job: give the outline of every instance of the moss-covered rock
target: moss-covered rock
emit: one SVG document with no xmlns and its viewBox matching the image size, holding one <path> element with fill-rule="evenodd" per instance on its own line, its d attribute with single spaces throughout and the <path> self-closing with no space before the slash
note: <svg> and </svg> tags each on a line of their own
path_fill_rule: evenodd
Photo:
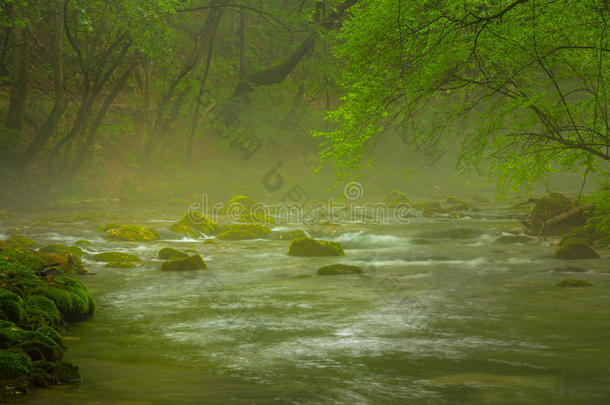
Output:
<svg viewBox="0 0 610 405">
<path fill-rule="evenodd" d="M 22 236 L 16 235 L 7 238 L 5 242 L 11 246 L 17 248 L 26 248 L 36 246 L 37 244 L 35 241 L 30 238 Z"/>
<path fill-rule="evenodd" d="M 57 308 L 66 320 L 77 320 L 87 318 L 95 312 L 95 302 L 86 286 L 78 279 L 65 277 L 61 278 L 56 278 L 47 287 L 34 289 L 30 293 L 45 296 L 54 302 Z"/>
<path fill-rule="evenodd" d="M 119 252 L 105 252 L 97 254 L 91 256 L 91 260 L 99 262 L 126 262 L 141 261 L 141 259 L 135 255 Z"/>
<path fill-rule="evenodd" d="M 587 240 L 581 239 L 570 239 L 564 241 L 553 256 L 559 259 L 569 260 L 578 259 L 588 259 L 599 258 L 599 256 L 589 245 Z"/>
<path fill-rule="evenodd" d="M 356 274 L 361 274 L 363 269 L 359 268 L 361 267 L 342 264 L 335 264 L 331 265 L 325 266 L 317 270 L 317 275 L 335 275 Z"/>
<path fill-rule="evenodd" d="M 50 253 L 62 255 L 66 256 L 71 254 L 80 257 L 86 253 L 79 248 L 80 247 L 74 246 L 67 246 L 59 244 L 51 244 L 42 247 L 38 250 L 44 253 Z"/>
<path fill-rule="evenodd" d="M 42 386 L 72 382 L 79 369 L 61 361 L 65 348 L 62 337 L 57 330 L 65 325 L 66 321 L 85 318 L 94 313 L 95 303 L 87 288 L 81 281 L 65 275 L 63 271 L 51 272 L 41 271 L 50 264 L 59 268 L 61 264 L 55 263 L 61 259 L 68 260 L 65 256 L 45 253 L 0 241 L 0 381 L 0 397 L 26 391 L 35 386 Z M 69 257 L 76 257 L 70 253 Z"/>
<path fill-rule="evenodd" d="M 217 244 L 216 240 L 210 238 L 203 240 L 203 244 L 211 244 L 215 245 Z"/>
<path fill-rule="evenodd" d="M 241 195 L 237 195 L 230 199 L 227 205 L 229 210 L 232 206 L 238 206 L 243 207 L 244 211 L 243 213 L 245 214 L 251 210 L 251 209 L 257 202 L 256 200 L 250 197 Z"/>
<path fill-rule="evenodd" d="M 194 238 L 197 238 L 204 234 L 209 236 L 217 233 L 219 229 L 219 225 L 211 219 L 197 212 L 191 212 L 184 216 L 177 222 L 173 224 L 169 227 L 169 230 L 176 233 L 187 235 Z"/>
<path fill-rule="evenodd" d="M 162 265 L 161 270 L 166 271 L 185 271 L 205 269 L 206 265 L 204 261 L 199 254 L 197 254 L 192 256 L 185 259 L 180 259 L 165 261 Z"/>
<path fill-rule="evenodd" d="M 137 267 L 135 263 L 129 262 L 123 262 L 117 261 L 119 262 L 109 262 L 104 265 L 104 267 L 109 268 L 133 268 Z"/>
<path fill-rule="evenodd" d="M 90 241 L 86 240 L 77 240 L 75 243 L 75 245 L 84 246 L 90 246 L 93 244 Z"/>
<path fill-rule="evenodd" d="M 271 232 L 267 226 L 256 224 L 237 224 L 235 225 L 231 225 L 223 228 L 223 230 L 216 238 L 220 240 L 239 240 L 258 239 L 265 238 Z"/>
<path fill-rule="evenodd" d="M 6 350 L 0 350 L 0 380 L 11 380 L 27 376 L 30 372 L 32 365 L 32 361 L 25 353 Z"/>
<path fill-rule="evenodd" d="M 308 237 L 303 237 L 292 240 L 289 249 L 288 255 L 295 256 L 313 257 L 332 256 L 341 256 L 345 254 L 340 243 L 313 239 Z"/>
<path fill-rule="evenodd" d="M 61 315 L 54 302 L 45 296 L 39 295 L 32 295 L 27 298 L 26 309 L 25 308 L 29 322 L 39 325 L 43 324 L 58 325 L 61 320 Z"/>
<path fill-rule="evenodd" d="M 158 253 L 158 258 L 162 260 L 180 259 L 184 259 L 189 257 L 189 255 L 176 249 L 168 247 L 161 249 Z"/>
<path fill-rule="evenodd" d="M 502 235 L 494 240 L 494 242 L 504 244 L 524 244 L 533 241 L 534 239 L 526 235 Z"/>
<path fill-rule="evenodd" d="M 414 202 L 410 204 L 413 208 L 417 210 L 421 210 L 425 216 L 449 212 L 442 208 L 440 202 L 436 201 L 422 201 L 420 202 Z"/>
<path fill-rule="evenodd" d="M 238 222 L 246 224 L 275 224 L 276 222 L 275 218 L 271 216 L 267 216 L 257 212 L 250 213 L 244 214 L 238 217 Z"/>
<path fill-rule="evenodd" d="M 17 323 L 22 323 L 25 319 L 25 315 L 24 304 L 22 298 L 18 295 L 10 291 L 0 287 L 0 310 L 2 314 L 4 314 L 5 318 L 12 322 Z"/>
<path fill-rule="evenodd" d="M 427 239 L 423 238 L 415 238 L 410 242 L 417 245 L 424 245 L 432 243 Z"/>
<path fill-rule="evenodd" d="M 159 232 L 153 229 L 137 225 L 124 225 L 116 223 L 103 226 L 99 229 L 103 234 L 105 238 L 109 240 L 133 242 L 147 242 L 161 239 Z"/>
<path fill-rule="evenodd" d="M 556 286 L 563 287 L 591 287 L 594 285 L 585 279 L 565 279 L 556 284 L 558 285 Z"/>
</svg>

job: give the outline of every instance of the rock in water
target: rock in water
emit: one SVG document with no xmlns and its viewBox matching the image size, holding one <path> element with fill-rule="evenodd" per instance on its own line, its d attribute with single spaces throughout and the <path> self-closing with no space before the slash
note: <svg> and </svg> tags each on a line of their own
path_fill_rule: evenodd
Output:
<svg viewBox="0 0 610 405">
<path fill-rule="evenodd" d="M 568 260 L 581 259 L 591 259 L 600 257 L 588 244 L 586 240 L 578 239 L 570 239 L 565 241 L 564 241 L 557 251 L 555 252 L 554 257 L 560 259 Z"/>
<path fill-rule="evenodd" d="M 325 266 L 317 270 L 317 275 L 334 275 L 355 274 L 360 274 L 363 272 L 361 268 L 357 266 L 354 266 L 342 264 L 335 264 L 331 265 Z"/>
<path fill-rule="evenodd" d="M 594 285 L 585 279 L 565 279 L 556 284 L 558 285 L 556 286 L 563 287 L 591 287 Z"/>
<path fill-rule="evenodd" d="M 189 258 L 188 254 L 185 253 L 173 248 L 166 247 L 166 248 L 161 249 L 158 253 L 158 258 L 162 260 L 182 259 Z"/>
<path fill-rule="evenodd" d="M 185 259 L 170 260 L 163 263 L 161 270 L 166 271 L 185 271 L 205 269 L 206 265 L 204 261 L 199 254 L 197 254 Z"/>
<path fill-rule="evenodd" d="M 315 257 L 330 256 L 341 256 L 345 254 L 340 243 L 313 239 L 308 237 L 302 237 L 293 240 L 290 245 L 288 255 L 295 256 Z"/>
</svg>

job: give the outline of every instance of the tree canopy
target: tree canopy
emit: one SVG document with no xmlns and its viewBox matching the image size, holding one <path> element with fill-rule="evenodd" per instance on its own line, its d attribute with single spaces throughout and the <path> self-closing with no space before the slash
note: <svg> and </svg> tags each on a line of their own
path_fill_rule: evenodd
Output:
<svg viewBox="0 0 610 405">
<path fill-rule="evenodd" d="M 609 83 L 610 79 L 608 25 L 610 14 L 609 1 L 535 0 L 492 1 L 441 1 L 365 0 L 350 9 L 352 16 L 344 25 L 340 33 L 341 44 L 336 48 L 336 55 L 344 64 L 342 83 L 345 89 L 341 105 L 329 114 L 329 118 L 339 124 L 337 129 L 316 134 L 325 138 L 322 156 L 335 162 L 346 175 L 353 174 L 383 131 L 394 131 L 414 146 L 423 143 L 438 144 L 439 136 L 454 135 L 463 140 L 460 164 L 462 168 L 486 168 L 499 175 L 503 182 L 518 186 L 526 184 L 557 169 L 598 171 L 607 174 L 610 155 Z M 433 118 L 435 125 L 419 125 Z"/>
</svg>

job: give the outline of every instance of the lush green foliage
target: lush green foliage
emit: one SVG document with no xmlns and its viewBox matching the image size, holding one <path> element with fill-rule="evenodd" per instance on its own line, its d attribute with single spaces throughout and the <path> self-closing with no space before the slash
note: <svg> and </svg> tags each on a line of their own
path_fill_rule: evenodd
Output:
<svg viewBox="0 0 610 405">
<path fill-rule="evenodd" d="M 463 168 L 489 168 L 509 184 L 524 185 L 556 169 L 579 170 L 585 167 L 608 174 L 609 142 L 608 86 L 610 75 L 607 57 L 610 52 L 607 23 L 610 13 L 607 2 L 594 0 L 582 1 L 439 1 L 367 0 L 352 8 L 354 18 L 344 25 L 336 55 L 346 63 L 342 84 L 346 90 L 342 105 L 330 114 L 330 118 L 340 124 L 337 130 L 319 134 L 327 137 L 322 156 L 335 161 L 348 175 L 358 168 L 364 155 L 370 151 L 380 133 L 391 129 L 416 150 L 422 150 L 422 144 L 430 145 L 429 152 L 439 147 L 439 138 L 454 136 L 464 140 L 461 161 Z"/>
</svg>

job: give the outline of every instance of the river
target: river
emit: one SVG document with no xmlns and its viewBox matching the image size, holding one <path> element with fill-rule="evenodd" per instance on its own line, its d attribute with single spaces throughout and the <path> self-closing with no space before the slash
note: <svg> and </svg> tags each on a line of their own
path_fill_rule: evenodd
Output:
<svg viewBox="0 0 610 405">
<path fill-rule="evenodd" d="M 10 402 L 34 404 L 439 404 L 544 404 L 607 403 L 610 399 L 610 255 L 602 251 L 603 259 L 568 262 L 582 272 L 569 272 L 566 263 L 552 258 L 552 239 L 503 245 L 496 238 L 520 228 L 517 218 L 507 207 L 490 204 L 480 216 L 455 219 L 436 217 L 419 223 L 378 225 L 340 224 L 325 238 L 344 242 L 346 255 L 340 258 L 303 258 L 286 256 L 288 241 L 256 240 L 207 244 L 191 239 L 167 239 L 152 243 L 106 242 L 96 231 L 97 224 L 84 222 L 25 227 L 24 233 L 41 243 L 71 243 L 82 238 L 93 242 L 87 252 L 120 251 L 136 254 L 145 261 L 135 269 L 113 269 L 84 259 L 93 276 L 81 276 L 98 302 L 98 312 L 89 320 L 68 327 L 66 359 L 80 366 L 83 381 L 76 385 L 41 389 Z M 182 273 L 160 272 L 157 251 L 165 246 L 196 250 L 209 265 L 205 270 Z M 316 269 L 332 262 L 361 265 L 364 274 L 328 277 L 316 276 Z M 481 234 L 467 239 L 451 239 L 424 233 L 429 244 L 420 244 L 418 234 L 458 227 L 478 229 Z M 139 223 L 163 229 L 178 217 L 154 213 L 139 218 Z M 561 288 L 554 285 L 563 278 L 585 278 L 595 285 L 591 288 Z"/>
</svg>

